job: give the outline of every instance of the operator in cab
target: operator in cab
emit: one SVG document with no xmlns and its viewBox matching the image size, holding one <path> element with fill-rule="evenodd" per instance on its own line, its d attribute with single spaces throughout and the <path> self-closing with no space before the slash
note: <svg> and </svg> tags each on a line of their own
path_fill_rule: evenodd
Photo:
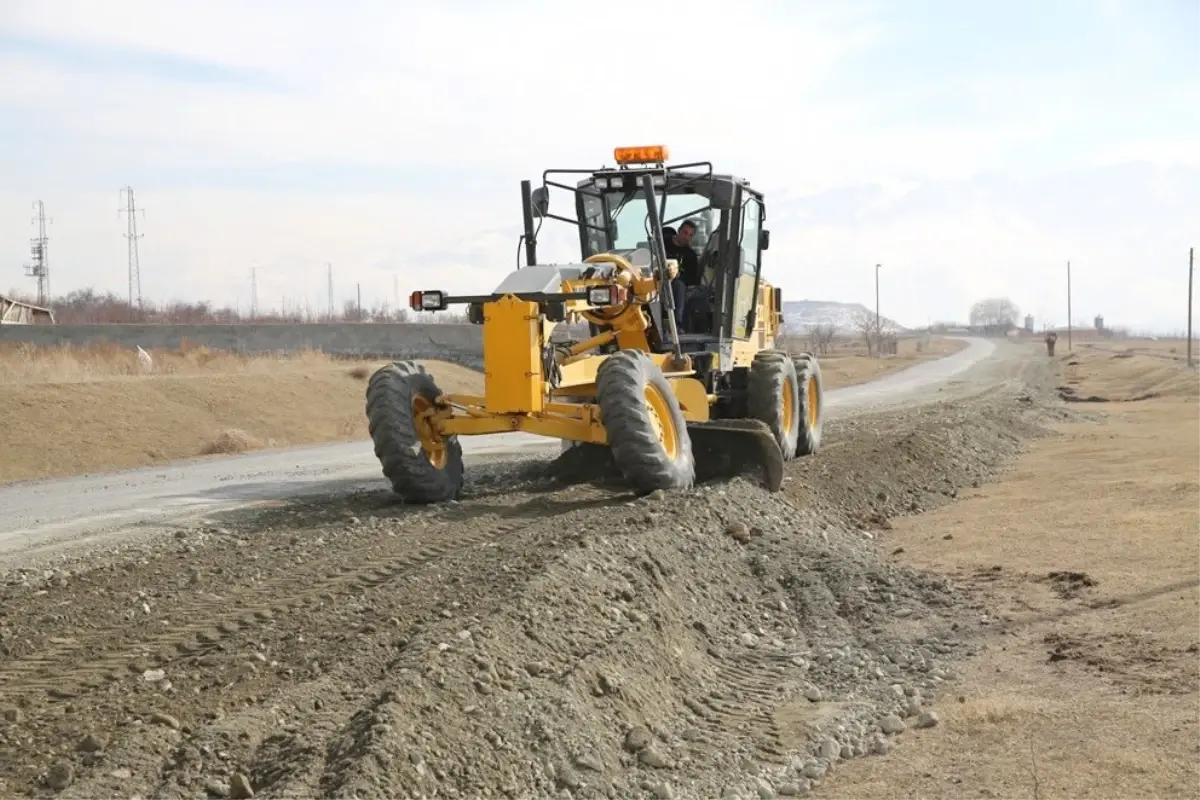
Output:
<svg viewBox="0 0 1200 800">
<path fill-rule="evenodd" d="M 664 236 L 668 258 L 674 258 L 680 263 L 680 277 L 685 285 L 689 287 L 701 285 L 702 280 L 699 259 L 695 251 L 691 246 L 691 242 L 698 227 L 697 223 L 691 220 L 685 220 L 680 226 L 678 232 L 669 237 Z"/>
<path fill-rule="evenodd" d="M 663 227 L 663 235 L 667 258 L 676 260 L 679 265 L 679 274 L 672 279 L 671 287 L 675 308 L 675 317 L 677 326 L 682 332 L 684 323 L 684 309 L 686 302 L 688 287 L 700 285 L 702 278 L 698 257 L 690 244 L 698 226 L 691 220 L 685 220 L 676 232 L 672 227 Z"/>
</svg>

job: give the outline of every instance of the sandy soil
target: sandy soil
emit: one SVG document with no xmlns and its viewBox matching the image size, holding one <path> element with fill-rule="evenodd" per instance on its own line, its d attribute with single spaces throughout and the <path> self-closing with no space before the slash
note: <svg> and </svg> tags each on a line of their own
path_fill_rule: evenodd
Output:
<svg viewBox="0 0 1200 800">
<path fill-rule="evenodd" d="M 111 346 L 45 349 L 0 345 L 0 406 L 4 411 L 0 441 L 0 483 L 146 466 L 177 459 L 273 447 L 367 438 L 363 394 L 366 377 L 383 362 L 350 362 L 331 359 L 319 353 L 300 353 L 288 358 L 244 357 L 200 347 L 187 347 L 179 351 L 153 351 L 151 372 L 144 371 L 135 352 Z M 932 339 L 918 347 L 915 340 L 903 340 L 898 356 L 875 359 L 857 355 L 854 343 L 839 343 L 821 365 L 828 389 L 864 382 L 888 372 L 960 350 L 962 342 Z M 428 363 L 445 391 L 478 392 L 483 388 L 479 373 L 450 364 Z"/>
<path fill-rule="evenodd" d="M 1200 651 L 1200 412 L 1197 375 L 1162 357 L 1169 345 L 1148 352 L 1122 343 L 1086 348 L 1060 359 L 1060 390 L 1070 399 L 1089 398 L 1088 420 L 1055 426 L 1056 436 L 1038 441 L 1002 480 L 963 493 L 961 501 L 931 513 L 894 522 L 879 538 L 900 563 L 949 575 L 981 603 L 997 628 L 982 639 L 983 651 L 968 662 L 938 708 L 942 721 L 935 729 L 907 732 L 889 756 L 847 764 L 823 787 L 828 796 L 851 798 L 922 797 L 1196 797 L 1200 791 L 1200 733 L 1197 722 Z"/>
<path fill-rule="evenodd" d="M 472 468 L 463 501 L 434 508 L 404 507 L 382 486 L 226 512 L 124 543 L 85 542 L 50 565 L 5 568 L 0 580 L 0 796 L 303 797 L 315 796 L 564 797 L 772 797 L 817 792 L 842 760 L 889 752 L 903 732 L 945 703 L 945 687 L 995 627 L 979 618 L 987 605 L 938 573 L 898 563 L 882 525 L 953 502 L 959 492 L 985 483 L 1047 425 L 1080 415 L 1056 395 L 1057 376 L 1047 360 L 1017 347 L 901 407 L 830 423 L 823 453 L 790 463 L 784 491 L 772 495 L 741 479 L 637 499 L 599 473 L 577 472 L 572 481 L 547 460 L 502 461 Z"/>
</svg>

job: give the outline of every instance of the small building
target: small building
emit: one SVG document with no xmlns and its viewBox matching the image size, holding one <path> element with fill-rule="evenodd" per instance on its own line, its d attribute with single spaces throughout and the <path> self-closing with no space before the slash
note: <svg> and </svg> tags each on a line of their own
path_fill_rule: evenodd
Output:
<svg viewBox="0 0 1200 800">
<path fill-rule="evenodd" d="M 11 324 L 55 324 L 54 313 L 50 309 L 32 305 L 0 294 L 0 324 L 6 325 Z"/>
</svg>

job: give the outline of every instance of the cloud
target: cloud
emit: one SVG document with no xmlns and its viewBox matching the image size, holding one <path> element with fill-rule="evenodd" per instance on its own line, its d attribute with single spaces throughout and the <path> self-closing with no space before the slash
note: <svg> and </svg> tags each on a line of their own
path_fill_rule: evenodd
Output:
<svg viewBox="0 0 1200 800">
<path fill-rule="evenodd" d="M 53 38 L 12 36 L 0 33 L 0 50 L 11 56 L 57 67 L 70 72 L 87 73 L 116 80 L 129 76 L 146 76 L 177 83 L 262 89 L 279 89 L 279 84 L 265 75 L 252 70 L 242 69 L 217 62 L 157 51 L 83 43 L 69 43 Z"/>
<path fill-rule="evenodd" d="M 766 191 L 773 243 L 768 262 L 789 295 L 873 302 L 873 263 L 885 262 L 884 296 L 904 322 L 962 315 L 978 293 L 1004 290 L 1031 309 L 1053 293 L 1037 288 L 1046 266 L 1077 256 L 1097 271 L 1089 289 L 1111 320 L 1151 326 L 1177 303 L 1167 256 L 1187 248 L 1200 212 L 1195 191 L 1200 90 L 1185 30 L 1195 30 L 1200 10 L 1179 2 L 954 3 L 942 1 L 775 4 L 750 0 L 737 8 L 711 0 L 685 4 L 619 0 L 599 8 L 530 0 L 504 4 L 213 0 L 195 8 L 137 0 L 108 2 L 6 3 L 0 22 L 0 138 L 0 247 L 14 265 L 27 245 L 29 202 L 41 197 L 56 220 L 50 231 L 54 288 L 123 287 L 125 250 L 116 190 L 132 184 L 146 213 L 141 229 L 143 283 L 147 296 L 246 300 L 254 267 L 263 303 L 278 305 L 285 294 L 324 307 L 326 262 L 333 263 L 341 298 L 361 283 L 366 303 L 433 281 L 453 291 L 486 291 L 514 266 L 520 221 L 518 182 L 549 167 L 601 165 L 617 144 L 667 142 L 678 160 L 708 159 Z M 569 260 L 575 238 L 567 226 L 548 221 L 541 253 Z M 1128 290 L 1129 270 L 1137 270 L 1140 289 Z"/>
</svg>

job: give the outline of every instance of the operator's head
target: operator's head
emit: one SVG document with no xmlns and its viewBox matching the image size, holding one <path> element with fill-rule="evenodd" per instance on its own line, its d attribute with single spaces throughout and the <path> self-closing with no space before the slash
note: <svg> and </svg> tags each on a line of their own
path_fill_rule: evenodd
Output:
<svg viewBox="0 0 1200 800">
<path fill-rule="evenodd" d="M 697 223 L 691 220 L 685 220 L 680 226 L 677 234 L 675 238 L 676 243 L 682 246 L 690 246 L 693 237 L 698 227 Z"/>
</svg>

